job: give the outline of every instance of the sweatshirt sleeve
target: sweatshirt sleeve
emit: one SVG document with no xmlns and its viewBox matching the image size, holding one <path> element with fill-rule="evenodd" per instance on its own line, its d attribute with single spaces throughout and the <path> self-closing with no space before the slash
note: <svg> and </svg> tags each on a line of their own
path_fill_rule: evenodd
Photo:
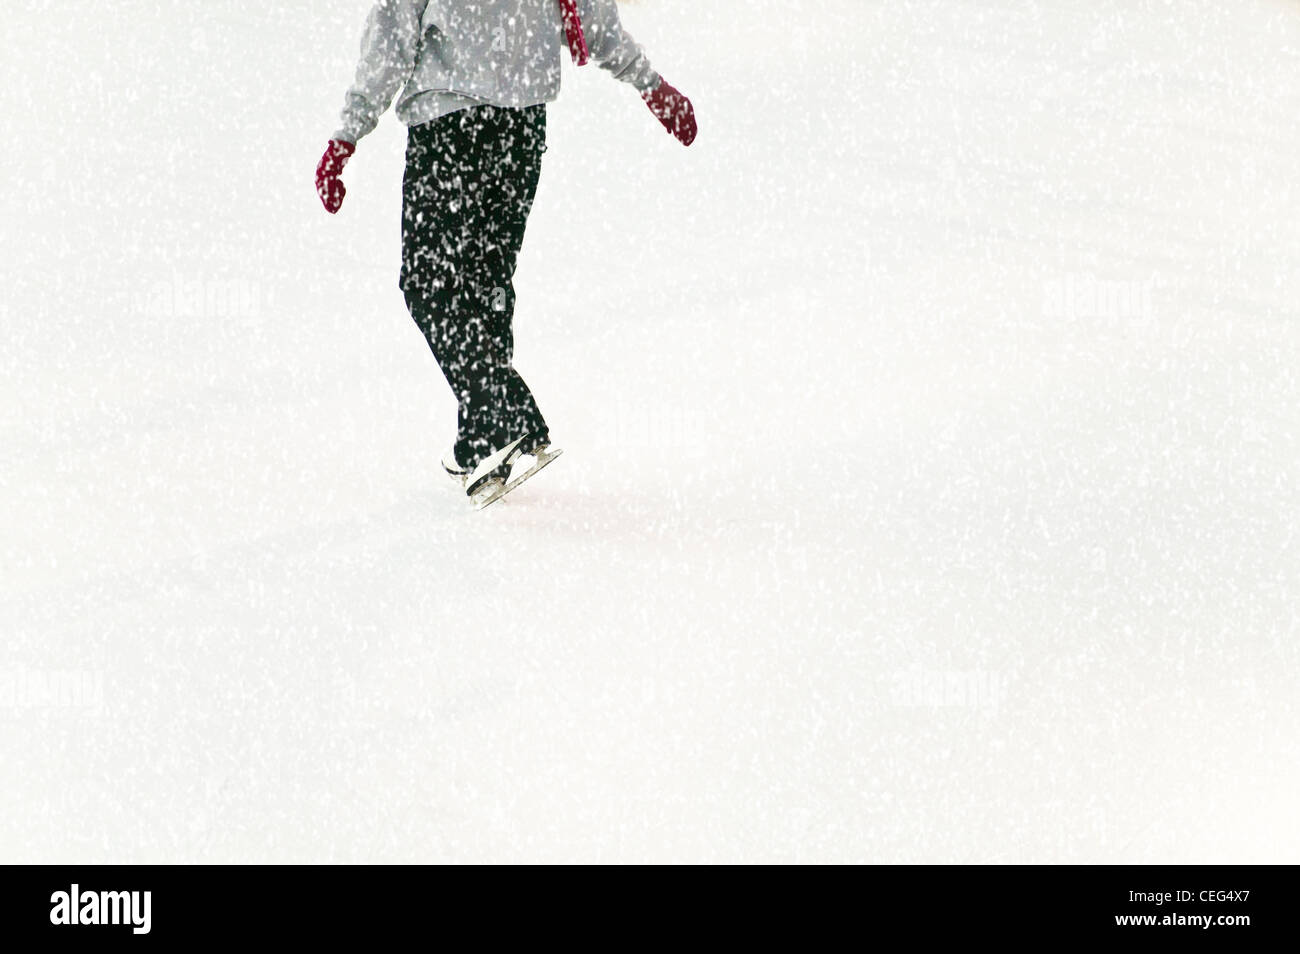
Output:
<svg viewBox="0 0 1300 954">
<path fill-rule="evenodd" d="M 409 0 L 378 0 L 369 13 L 361 45 L 361 56 L 353 84 L 347 94 L 341 116 L 341 124 L 332 138 L 355 143 L 373 130 L 399 90 L 404 86 L 414 71 L 421 34 L 420 24 L 422 11 L 427 2 L 413 2 Z"/>
<path fill-rule="evenodd" d="M 660 76 L 651 66 L 643 50 L 622 27 L 615 0 L 578 0 L 578 6 L 590 54 L 596 63 L 615 77 L 643 92 L 655 89 L 660 83 Z"/>
</svg>

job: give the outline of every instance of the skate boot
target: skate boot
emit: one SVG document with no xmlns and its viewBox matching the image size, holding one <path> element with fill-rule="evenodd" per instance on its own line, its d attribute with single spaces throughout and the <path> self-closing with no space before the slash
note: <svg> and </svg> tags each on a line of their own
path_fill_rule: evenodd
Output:
<svg viewBox="0 0 1300 954">
<path fill-rule="evenodd" d="M 515 441 L 480 465 L 467 483 L 467 493 L 480 510 L 503 498 L 560 456 L 563 451 L 551 447 L 548 434 L 535 432 Z"/>
<path fill-rule="evenodd" d="M 454 444 L 444 455 L 441 462 L 443 469 L 452 480 L 463 490 L 467 483 L 471 471 L 459 463 L 455 454 Z"/>
<path fill-rule="evenodd" d="M 519 455 L 519 447 L 526 437 L 511 442 L 482 460 L 465 479 L 465 493 L 479 510 L 503 496 L 515 461 Z"/>
</svg>

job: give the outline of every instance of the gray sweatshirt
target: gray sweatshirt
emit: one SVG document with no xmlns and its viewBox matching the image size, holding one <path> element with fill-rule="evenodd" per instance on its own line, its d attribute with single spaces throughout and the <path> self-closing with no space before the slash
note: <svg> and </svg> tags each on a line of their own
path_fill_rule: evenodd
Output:
<svg viewBox="0 0 1300 954">
<path fill-rule="evenodd" d="M 372 131 L 400 89 L 396 114 L 407 126 L 417 125 L 477 103 L 521 108 L 555 100 L 560 90 L 561 55 L 568 55 L 558 0 L 377 0 L 368 17 L 355 81 L 347 95 L 339 128 L 332 138 L 353 143 Z M 591 58 L 604 69 L 641 91 L 653 90 L 661 82 L 642 50 L 623 29 L 614 0 L 576 0 Z"/>
</svg>

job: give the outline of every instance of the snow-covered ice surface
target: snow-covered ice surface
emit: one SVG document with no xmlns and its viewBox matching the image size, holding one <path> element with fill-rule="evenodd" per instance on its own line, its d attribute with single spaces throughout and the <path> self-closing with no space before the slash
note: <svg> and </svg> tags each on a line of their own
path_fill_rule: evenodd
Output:
<svg viewBox="0 0 1300 954">
<path fill-rule="evenodd" d="M 696 102 L 703 132 L 690 151 L 667 138 L 633 93 L 595 70 L 568 71 L 519 277 L 518 360 L 568 454 L 503 505 L 475 516 L 442 482 L 436 462 L 451 437 L 453 403 L 397 291 L 402 130 L 390 113 L 349 166 L 343 214 L 320 210 L 311 176 L 351 75 L 365 1 L 171 3 L 129 0 L 78 8 L 25 0 L 6 7 L 0 74 L 5 179 L 0 191 L 0 860 L 33 862 L 434 861 L 1300 862 L 1297 681 L 1300 292 L 1300 3 L 1277 0 L 806 0 L 646 0 L 623 15 L 658 67 Z"/>
</svg>

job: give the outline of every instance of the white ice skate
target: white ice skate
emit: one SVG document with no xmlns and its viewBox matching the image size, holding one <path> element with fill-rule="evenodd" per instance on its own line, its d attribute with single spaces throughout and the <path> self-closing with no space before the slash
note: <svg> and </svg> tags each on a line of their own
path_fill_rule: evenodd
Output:
<svg viewBox="0 0 1300 954">
<path fill-rule="evenodd" d="M 462 491 L 466 487 L 471 471 L 459 463 L 455 455 L 455 449 L 454 444 L 444 455 L 441 462 L 444 471 L 456 484 Z"/>
<path fill-rule="evenodd" d="M 466 481 L 466 492 L 477 510 L 482 510 L 506 496 L 564 453 L 559 448 L 552 448 L 548 441 L 536 441 L 529 438 L 523 438 L 512 443 L 483 462 Z"/>
</svg>

